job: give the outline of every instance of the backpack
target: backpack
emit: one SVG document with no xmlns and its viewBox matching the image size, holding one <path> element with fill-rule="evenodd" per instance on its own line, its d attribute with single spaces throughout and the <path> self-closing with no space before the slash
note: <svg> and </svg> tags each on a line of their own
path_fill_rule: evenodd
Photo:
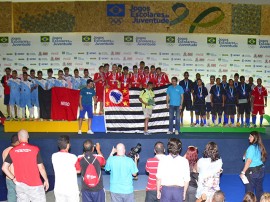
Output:
<svg viewBox="0 0 270 202">
<path fill-rule="evenodd" d="M 87 168 L 83 177 L 83 180 L 86 185 L 91 188 L 95 187 L 99 183 L 101 174 L 101 170 L 98 175 L 97 172 L 97 171 L 94 165 L 94 163 L 97 157 L 95 157 L 93 161 L 91 162 L 93 163 L 89 163 L 89 162 L 85 157 L 84 155 L 85 162 L 86 161 L 88 164 Z"/>
</svg>

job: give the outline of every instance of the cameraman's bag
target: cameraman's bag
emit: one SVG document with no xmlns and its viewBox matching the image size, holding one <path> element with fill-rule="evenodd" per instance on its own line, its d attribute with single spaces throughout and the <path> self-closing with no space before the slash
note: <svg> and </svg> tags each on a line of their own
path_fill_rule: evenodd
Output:
<svg viewBox="0 0 270 202">
<path fill-rule="evenodd" d="M 91 188 L 95 187 L 99 183 L 101 174 L 101 170 L 99 173 L 100 174 L 98 174 L 96 169 L 94 165 L 94 161 L 95 162 L 97 157 L 95 157 L 93 161 L 92 162 L 91 164 L 85 157 L 84 155 L 85 162 L 86 161 L 88 164 L 87 168 L 83 177 L 83 180 L 86 185 Z"/>
</svg>

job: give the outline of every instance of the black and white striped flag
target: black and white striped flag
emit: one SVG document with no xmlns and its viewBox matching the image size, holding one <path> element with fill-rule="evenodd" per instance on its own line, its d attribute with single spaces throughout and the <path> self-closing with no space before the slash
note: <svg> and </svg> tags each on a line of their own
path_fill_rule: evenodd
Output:
<svg viewBox="0 0 270 202">
<path fill-rule="evenodd" d="M 142 90 L 137 88 L 130 88 L 129 91 L 129 99 L 130 107 L 105 107 L 105 124 L 107 132 L 122 133 L 143 133 L 144 129 L 144 120 L 145 118 L 143 114 L 142 108 L 142 104 L 139 100 L 139 96 Z M 162 133 L 168 131 L 169 121 L 169 112 L 166 106 L 166 91 L 168 86 L 164 86 L 162 87 L 154 88 L 153 91 L 155 95 L 155 106 L 153 106 L 153 112 L 152 116 L 149 121 L 149 126 L 148 131 L 151 133 Z"/>
</svg>

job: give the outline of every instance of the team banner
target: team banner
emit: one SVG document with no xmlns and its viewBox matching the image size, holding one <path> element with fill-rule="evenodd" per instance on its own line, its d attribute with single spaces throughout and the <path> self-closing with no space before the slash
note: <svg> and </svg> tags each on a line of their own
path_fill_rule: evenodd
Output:
<svg viewBox="0 0 270 202">
<path fill-rule="evenodd" d="M 111 107 L 115 106 L 122 107 L 128 107 L 130 106 L 129 101 L 129 89 L 127 88 L 118 89 L 110 88 L 106 88 L 105 91 L 105 107 Z"/>
<path fill-rule="evenodd" d="M 142 90 L 138 88 L 131 88 L 129 91 L 129 107 L 111 106 L 105 107 L 105 118 L 106 128 L 107 132 L 136 133 L 142 133 L 144 130 L 144 122 L 145 118 L 142 111 L 142 104 L 139 100 L 139 96 Z M 153 89 L 155 96 L 155 106 L 153 106 L 153 113 L 151 118 L 149 121 L 149 132 L 151 133 L 164 132 L 168 132 L 169 118 L 169 114 L 166 103 L 166 95 L 167 85 L 162 87 L 156 88 Z"/>
<path fill-rule="evenodd" d="M 51 119 L 51 104 L 52 90 L 44 90 L 40 85 L 38 88 L 38 94 L 40 110 L 40 118 L 45 119 Z"/>
<path fill-rule="evenodd" d="M 54 120 L 65 120 L 72 121 L 77 120 L 77 115 L 79 103 L 80 90 L 74 90 L 66 88 L 57 87 L 53 87 L 52 89 L 52 93 L 51 112 L 51 118 Z"/>
</svg>

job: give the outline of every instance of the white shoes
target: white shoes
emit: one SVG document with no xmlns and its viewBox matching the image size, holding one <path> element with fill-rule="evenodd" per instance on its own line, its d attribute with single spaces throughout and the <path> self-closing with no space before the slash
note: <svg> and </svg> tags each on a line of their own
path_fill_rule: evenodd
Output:
<svg viewBox="0 0 270 202">
<path fill-rule="evenodd" d="M 179 135 L 179 131 L 177 130 L 175 130 L 175 135 Z"/>
<path fill-rule="evenodd" d="M 169 131 L 168 130 L 167 135 L 173 134 L 173 132 Z"/>
<path fill-rule="evenodd" d="M 80 129 L 78 132 L 78 135 L 81 135 L 82 133 L 82 131 Z"/>
<path fill-rule="evenodd" d="M 89 130 L 88 129 L 87 134 L 93 134 L 95 133 L 91 130 Z"/>
</svg>

